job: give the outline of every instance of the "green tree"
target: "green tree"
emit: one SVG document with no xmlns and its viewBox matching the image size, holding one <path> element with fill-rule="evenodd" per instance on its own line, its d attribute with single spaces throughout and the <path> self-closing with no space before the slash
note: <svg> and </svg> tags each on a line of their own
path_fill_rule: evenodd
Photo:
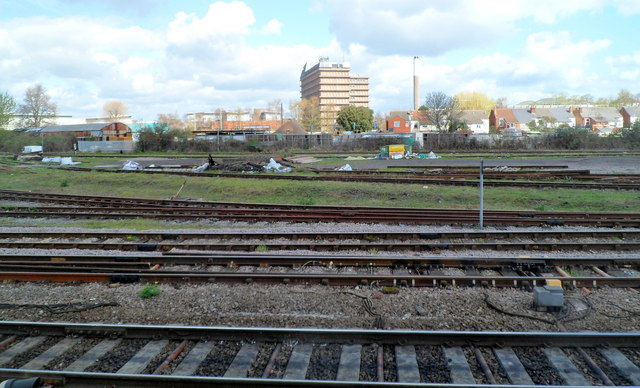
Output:
<svg viewBox="0 0 640 388">
<path fill-rule="evenodd" d="M 45 88 L 41 84 L 37 84 L 26 90 L 23 104 L 20 105 L 20 111 L 24 116 L 21 125 L 24 127 L 42 127 L 51 124 L 56 114 L 57 108 L 56 104 L 51 102 Z"/>
<path fill-rule="evenodd" d="M 174 131 L 170 130 L 168 123 L 157 123 L 140 131 L 137 146 L 138 150 L 142 152 L 155 151 L 168 151 L 173 142 L 174 136 Z"/>
<path fill-rule="evenodd" d="M 0 93 L 0 129 L 8 129 L 8 127 L 13 118 L 13 115 L 16 111 L 17 106 L 15 100 L 6 92 L 2 92 L 4 93 Z"/>
<path fill-rule="evenodd" d="M 338 112 L 337 121 L 337 128 L 339 132 L 347 131 L 351 131 L 355 133 L 366 132 L 373 129 L 373 111 L 368 108 L 360 106 L 345 106 Z"/>
<path fill-rule="evenodd" d="M 631 105 L 638 102 L 637 98 L 630 91 L 625 89 L 621 89 L 618 93 L 617 97 L 609 102 L 613 106 L 619 108 L 626 106 Z"/>
<path fill-rule="evenodd" d="M 640 148 L 640 120 L 636 120 L 631 126 L 630 128 L 623 128 L 621 131 L 621 135 L 627 144 L 628 144 L 633 148 Z"/>
</svg>

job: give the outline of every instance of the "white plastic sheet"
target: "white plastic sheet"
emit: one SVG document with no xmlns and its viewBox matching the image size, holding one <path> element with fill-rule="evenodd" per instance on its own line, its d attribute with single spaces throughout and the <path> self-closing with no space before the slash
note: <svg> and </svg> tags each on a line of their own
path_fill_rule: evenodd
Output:
<svg viewBox="0 0 640 388">
<path fill-rule="evenodd" d="M 351 171 L 353 170 L 351 166 L 348 164 L 346 164 L 342 166 L 337 169 L 339 171 Z"/>
<path fill-rule="evenodd" d="M 428 159 L 438 159 L 443 157 L 439 156 L 438 156 L 432 151 L 431 150 L 427 156 Z"/>
<path fill-rule="evenodd" d="M 22 153 L 34 153 L 43 152 L 43 150 L 42 146 L 24 146 Z"/>
<path fill-rule="evenodd" d="M 60 159 L 60 165 L 74 165 L 81 164 L 81 162 L 74 162 L 72 159 L 72 157 L 63 157 L 61 158 Z"/>
<path fill-rule="evenodd" d="M 142 165 L 137 162 L 133 161 L 127 161 L 123 167 L 122 166 L 122 170 L 142 170 L 144 169 Z"/>
<path fill-rule="evenodd" d="M 47 163 L 61 163 L 62 158 L 60 157 L 43 157 L 42 162 Z"/>
<path fill-rule="evenodd" d="M 266 166 L 262 167 L 268 172 L 282 172 L 286 173 L 291 171 L 292 169 L 289 167 L 284 167 L 279 163 L 278 163 L 272 158 L 271 157 L 269 162 Z"/>
<path fill-rule="evenodd" d="M 192 171 L 197 173 L 201 173 L 207 170 L 209 166 L 209 163 L 207 162 L 200 166 L 193 169 Z"/>
</svg>

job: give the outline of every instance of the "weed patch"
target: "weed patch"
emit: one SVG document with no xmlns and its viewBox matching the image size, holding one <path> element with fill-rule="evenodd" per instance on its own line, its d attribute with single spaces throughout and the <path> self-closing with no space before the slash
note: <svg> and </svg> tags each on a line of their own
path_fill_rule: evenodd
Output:
<svg viewBox="0 0 640 388">
<path fill-rule="evenodd" d="M 147 284 L 141 291 L 140 289 L 139 296 L 142 298 L 146 299 L 154 297 L 161 294 L 162 293 L 162 289 L 157 285 L 153 285 Z"/>
</svg>

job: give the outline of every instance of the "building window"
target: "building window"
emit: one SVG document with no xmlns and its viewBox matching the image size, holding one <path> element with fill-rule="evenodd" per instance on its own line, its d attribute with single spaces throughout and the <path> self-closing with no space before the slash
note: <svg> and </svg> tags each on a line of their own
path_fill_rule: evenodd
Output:
<svg viewBox="0 0 640 388">
<path fill-rule="evenodd" d="M 394 121 L 394 125 L 393 123 L 394 128 L 399 128 L 400 126 L 400 121 Z"/>
</svg>

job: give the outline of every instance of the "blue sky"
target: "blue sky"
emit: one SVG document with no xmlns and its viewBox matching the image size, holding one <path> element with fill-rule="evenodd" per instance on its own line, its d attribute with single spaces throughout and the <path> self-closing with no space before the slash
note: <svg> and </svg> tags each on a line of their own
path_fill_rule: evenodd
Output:
<svg viewBox="0 0 640 388">
<path fill-rule="evenodd" d="M 380 113 L 411 107 L 412 57 L 417 54 L 416 72 L 420 77 L 420 95 L 439 90 L 449 94 L 465 91 L 480 91 L 494 98 L 505 97 L 510 104 L 560 93 L 601 97 L 615 96 L 622 87 L 640 94 L 640 0 L 309 0 L 184 1 L 153 0 L 0 0 L 0 92 L 8 91 L 20 103 L 28 86 L 41 82 L 63 113 L 85 118 L 100 115 L 105 101 L 117 99 L 126 103 L 135 119 L 154 120 L 159 113 L 176 113 L 262 107 L 277 99 L 286 105 L 299 98 L 299 75 L 303 65 L 322 56 L 351 63 L 353 73 L 370 76 L 370 108 Z"/>
</svg>

